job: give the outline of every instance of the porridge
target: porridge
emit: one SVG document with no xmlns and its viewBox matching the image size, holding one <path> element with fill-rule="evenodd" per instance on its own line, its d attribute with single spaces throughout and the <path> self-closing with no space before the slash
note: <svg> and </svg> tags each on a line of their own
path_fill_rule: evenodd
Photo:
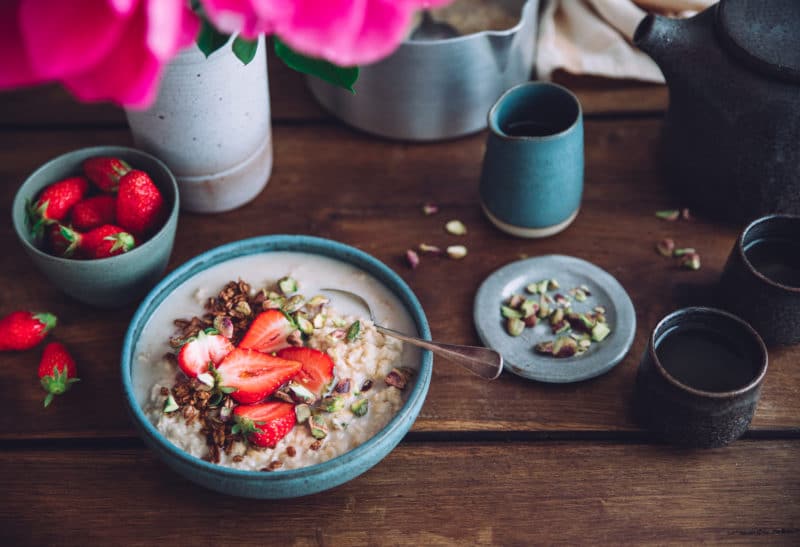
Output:
<svg viewBox="0 0 800 547">
<path fill-rule="evenodd" d="M 322 294 L 307 299 L 300 294 L 304 281 L 286 277 L 257 290 L 243 281 L 228 282 L 217 295 L 208 298 L 202 288 L 193 292 L 195 312 L 204 307 L 202 315 L 173 319 L 178 332 L 168 341 L 173 350 L 151 358 L 158 345 L 145 345 L 140 358 L 150 366 L 144 380 L 149 382 L 142 405 L 150 421 L 171 443 L 199 458 L 238 469 L 272 471 L 296 468 L 321 463 L 361 445 L 383 428 L 404 404 L 406 394 L 414 380 L 416 350 L 410 356 L 400 341 L 382 335 L 363 312 L 342 312 Z"/>
</svg>

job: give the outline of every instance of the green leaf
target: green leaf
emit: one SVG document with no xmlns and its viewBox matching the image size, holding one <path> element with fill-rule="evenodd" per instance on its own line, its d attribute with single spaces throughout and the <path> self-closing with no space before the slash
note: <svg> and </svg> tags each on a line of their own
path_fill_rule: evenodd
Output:
<svg viewBox="0 0 800 547">
<path fill-rule="evenodd" d="M 255 56 L 258 44 L 257 40 L 247 40 L 238 35 L 233 42 L 232 49 L 237 58 L 245 65 L 249 64 Z"/>
<path fill-rule="evenodd" d="M 203 19 L 201 29 L 196 41 L 199 48 L 204 54 L 207 57 L 226 44 L 230 37 L 231 36 L 219 32 L 205 19 Z"/>
<path fill-rule="evenodd" d="M 296 52 L 277 38 L 273 38 L 274 42 L 274 49 L 277 56 L 288 66 L 296 71 L 314 76 L 355 93 L 353 86 L 358 79 L 359 71 L 359 67 L 340 67 L 324 60 L 307 57 L 301 54 Z"/>
</svg>

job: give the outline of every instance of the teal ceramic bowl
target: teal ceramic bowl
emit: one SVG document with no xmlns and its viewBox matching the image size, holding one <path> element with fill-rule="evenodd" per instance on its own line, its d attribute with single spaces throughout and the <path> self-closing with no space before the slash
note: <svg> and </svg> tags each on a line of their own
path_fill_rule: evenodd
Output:
<svg viewBox="0 0 800 547">
<path fill-rule="evenodd" d="M 177 184 L 174 177 L 165 164 L 153 156 L 132 148 L 116 146 L 99 146 L 76 150 L 54 158 L 39 168 L 27 178 L 18 191 L 13 202 L 12 216 L 14 229 L 24 249 L 34 264 L 56 287 L 79 301 L 98 307 L 111 308 L 124 306 L 141 298 L 163 275 L 172 251 L 178 219 L 179 201 Z M 67 177 L 82 174 L 81 165 L 84 160 L 96 156 L 113 156 L 125 160 L 135 168 L 148 173 L 163 195 L 169 215 L 161 229 L 147 241 L 127 253 L 105 259 L 93 260 L 66 259 L 48 254 L 38 248 L 31 233 L 26 213 L 26 200 L 34 200 L 41 190 L 50 184 Z"/>
<path fill-rule="evenodd" d="M 402 406 L 383 428 L 361 445 L 330 460 L 305 467 L 267 472 L 236 469 L 207 462 L 186 452 L 167 439 L 148 418 L 143 399 L 151 385 L 141 379 L 148 372 L 140 368 L 153 365 L 140 357 L 149 348 L 144 340 L 155 327 L 171 325 L 164 317 L 162 305 L 172 312 L 171 304 L 182 294 L 194 294 L 198 280 L 219 272 L 230 272 L 226 279 L 235 279 L 242 274 L 237 261 L 274 256 L 282 257 L 281 253 L 302 253 L 334 260 L 349 267 L 354 267 L 390 293 L 422 338 L 430 339 L 430 332 L 424 312 L 415 295 L 400 277 L 380 261 L 357 249 L 334 241 L 309 236 L 287 235 L 271 235 L 234 242 L 203 253 L 182 265 L 168 275 L 147 295 L 134 316 L 125 336 L 121 357 L 122 381 L 126 407 L 137 430 L 147 445 L 170 467 L 184 477 L 209 489 L 235 496 L 268 499 L 291 498 L 315 493 L 335 487 L 360 475 L 381 461 L 403 439 L 421 410 L 431 381 L 432 359 L 430 352 L 412 353 L 418 372 Z"/>
</svg>

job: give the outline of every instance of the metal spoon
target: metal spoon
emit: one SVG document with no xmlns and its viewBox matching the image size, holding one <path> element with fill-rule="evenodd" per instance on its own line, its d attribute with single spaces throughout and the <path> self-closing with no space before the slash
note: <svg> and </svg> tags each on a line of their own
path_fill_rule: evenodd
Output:
<svg viewBox="0 0 800 547">
<path fill-rule="evenodd" d="M 438 40 L 452 38 L 460 35 L 458 30 L 450 24 L 443 22 L 434 20 L 430 12 L 426 10 L 422 14 L 422 18 L 420 23 L 413 31 L 410 36 L 410 39 L 419 41 L 426 40 Z"/>
<path fill-rule="evenodd" d="M 361 304 L 367 311 L 376 329 L 383 334 L 396 338 L 405 342 L 431 351 L 435 354 L 461 365 L 480 377 L 491 380 L 500 376 L 503 366 L 503 357 L 497 352 L 487 348 L 449 344 L 429 341 L 407 335 L 392 329 L 378 325 L 375 321 L 374 315 L 367 301 L 358 294 L 345 290 L 339 289 L 325 288 L 320 290 L 324 292 L 338 293 L 349 297 Z"/>
</svg>

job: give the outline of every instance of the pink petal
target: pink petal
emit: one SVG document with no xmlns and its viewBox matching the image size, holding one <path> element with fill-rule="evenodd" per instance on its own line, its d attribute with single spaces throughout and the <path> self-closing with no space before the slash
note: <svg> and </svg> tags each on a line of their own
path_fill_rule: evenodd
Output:
<svg viewBox="0 0 800 547">
<path fill-rule="evenodd" d="M 129 15 L 133 10 L 136 6 L 139 0 L 106 0 L 110 6 L 117 14 L 125 16 Z"/>
<path fill-rule="evenodd" d="M 272 29 L 272 22 L 269 17 L 270 5 L 275 2 L 252 0 L 202 0 L 203 7 L 208 18 L 220 32 L 229 34 L 240 33 L 251 39 L 261 33 L 270 33 Z"/>
<path fill-rule="evenodd" d="M 150 51 L 158 58 L 164 60 L 169 60 L 181 49 L 190 44 L 194 39 L 199 28 L 199 21 L 195 14 L 190 10 L 187 3 L 183 0 L 145 0 L 147 19 L 147 45 Z"/>
<path fill-rule="evenodd" d="M 119 41 L 109 55 L 96 65 L 84 72 L 64 79 L 64 84 L 79 100 L 88 102 L 92 101 L 109 100 L 129 107 L 144 108 L 150 105 L 156 97 L 158 82 L 163 70 L 163 62 L 146 47 L 146 16 L 143 9 L 135 13 L 125 31 L 125 39 Z"/>
<path fill-rule="evenodd" d="M 127 21 L 127 17 L 118 15 L 104 0 L 75 0 L 68 2 L 60 0 L 22 0 L 20 8 L 20 23 L 22 35 L 34 70 L 44 78 L 56 78 L 77 73 L 88 68 L 104 57 L 118 40 Z"/>
<path fill-rule="evenodd" d="M 5 89 L 37 83 L 45 80 L 34 72 L 24 47 L 24 43 L 18 22 L 19 1 L 0 2 L 0 52 L 0 88 Z"/>
</svg>

